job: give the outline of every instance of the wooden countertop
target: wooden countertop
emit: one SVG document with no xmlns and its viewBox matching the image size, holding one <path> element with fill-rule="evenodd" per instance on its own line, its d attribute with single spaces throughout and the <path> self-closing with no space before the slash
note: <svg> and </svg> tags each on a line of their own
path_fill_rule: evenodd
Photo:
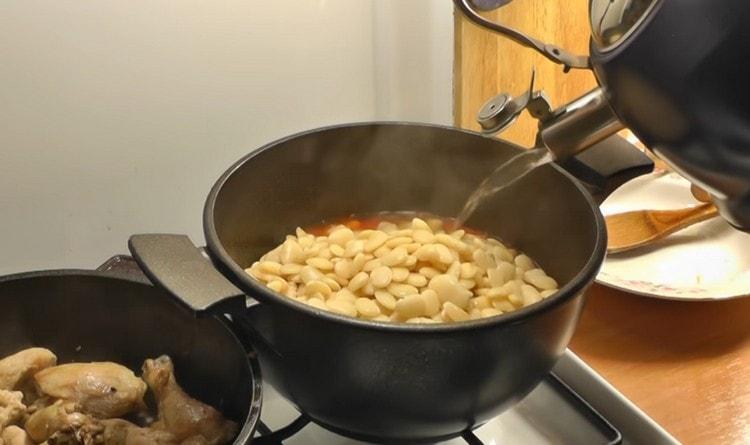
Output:
<svg viewBox="0 0 750 445">
<path fill-rule="evenodd" d="M 571 349 L 624 394 L 684 444 L 750 444 L 750 298 L 716 302 L 677 302 L 640 297 L 593 284 L 580 324 L 571 344 Z"/>
</svg>

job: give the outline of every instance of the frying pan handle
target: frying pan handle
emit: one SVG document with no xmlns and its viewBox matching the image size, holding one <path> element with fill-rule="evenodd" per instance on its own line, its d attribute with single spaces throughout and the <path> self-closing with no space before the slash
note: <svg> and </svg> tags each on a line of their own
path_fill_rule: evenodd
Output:
<svg viewBox="0 0 750 445">
<path fill-rule="evenodd" d="M 652 172 L 654 167 L 654 162 L 643 152 L 623 138 L 617 135 L 613 135 L 594 145 L 573 157 L 556 162 L 583 183 L 591 193 L 595 200 L 600 204 L 617 188 L 634 178 Z"/>
<path fill-rule="evenodd" d="M 222 313 L 238 313 L 246 309 L 246 299 L 245 294 L 217 271 L 188 237 L 184 235 L 166 234 L 138 234 L 130 237 L 128 244 L 129 249 L 138 264 L 153 283 L 162 287 L 171 293 L 180 302 L 198 316 Z"/>
</svg>

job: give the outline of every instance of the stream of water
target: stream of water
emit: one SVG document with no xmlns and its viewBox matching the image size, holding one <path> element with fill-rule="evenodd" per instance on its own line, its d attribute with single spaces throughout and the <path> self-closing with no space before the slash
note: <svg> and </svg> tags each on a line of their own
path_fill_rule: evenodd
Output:
<svg viewBox="0 0 750 445">
<path fill-rule="evenodd" d="M 456 218 L 457 225 L 463 225 L 469 218 L 481 203 L 499 191 L 515 182 L 523 177 L 531 171 L 540 166 L 554 161 L 552 154 L 545 147 L 527 150 L 514 156 L 494 170 L 480 185 L 471 195 Z"/>
</svg>

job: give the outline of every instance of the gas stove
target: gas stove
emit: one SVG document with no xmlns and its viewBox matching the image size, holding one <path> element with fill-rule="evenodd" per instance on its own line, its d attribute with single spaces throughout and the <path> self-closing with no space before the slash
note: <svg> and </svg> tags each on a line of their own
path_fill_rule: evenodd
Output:
<svg viewBox="0 0 750 445">
<path fill-rule="evenodd" d="M 481 444 L 491 445 L 512 444 L 536 445 L 549 444 L 678 444 L 679 442 L 598 375 L 571 351 L 567 351 L 551 374 L 544 380 L 521 402 L 472 432 L 467 432 L 462 437 L 439 443 L 440 445 Z M 305 415 L 300 413 L 267 383 L 264 387 L 261 421 L 253 443 L 261 445 L 325 445 L 366 444 L 329 431 L 309 421 Z"/>
<path fill-rule="evenodd" d="M 680 443 L 612 386 L 572 352 L 568 350 L 559 361 L 553 371 L 522 401 L 482 426 L 458 438 L 440 443 L 440 445 L 480 444 L 493 445 L 518 444 L 528 445 L 569 444 L 579 445 L 620 444 L 631 445 L 642 444 L 655 445 Z M 263 388 L 261 418 L 253 441 L 253 445 L 336 445 L 366 443 L 335 434 L 313 423 L 265 382 Z M 110 259 L 97 269 L 101 271 L 114 271 L 123 276 L 142 277 L 142 273 L 130 256 L 118 255 Z"/>
</svg>

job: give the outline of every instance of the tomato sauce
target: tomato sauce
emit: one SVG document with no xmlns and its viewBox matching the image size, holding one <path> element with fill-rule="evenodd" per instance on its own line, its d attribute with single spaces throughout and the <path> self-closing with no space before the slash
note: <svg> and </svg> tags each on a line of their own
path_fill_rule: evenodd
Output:
<svg viewBox="0 0 750 445">
<path fill-rule="evenodd" d="M 387 222 L 399 224 L 411 221 L 414 217 L 418 217 L 426 221 L 433 219 L 438 219 L 442 220 L 444 230 L 449 231 L 461 229 L 471 234 L 482 237 L 486 237 L 486 233 L 482 231 L 464 226 L 459 226 L 455 218 L 451 218 L 439 217 L 431 214 L 416 212 L 385 212 L 371 215 L 352 215 L 334 220 L 330 222 L 304 227 L 305 232 L 318 236 L 324 236 L 328 234 L 330 229 L 339 225 L 343 225 L 354 231 L 371 230 L 375 230 L 383 222 Z"/>
</svg>

